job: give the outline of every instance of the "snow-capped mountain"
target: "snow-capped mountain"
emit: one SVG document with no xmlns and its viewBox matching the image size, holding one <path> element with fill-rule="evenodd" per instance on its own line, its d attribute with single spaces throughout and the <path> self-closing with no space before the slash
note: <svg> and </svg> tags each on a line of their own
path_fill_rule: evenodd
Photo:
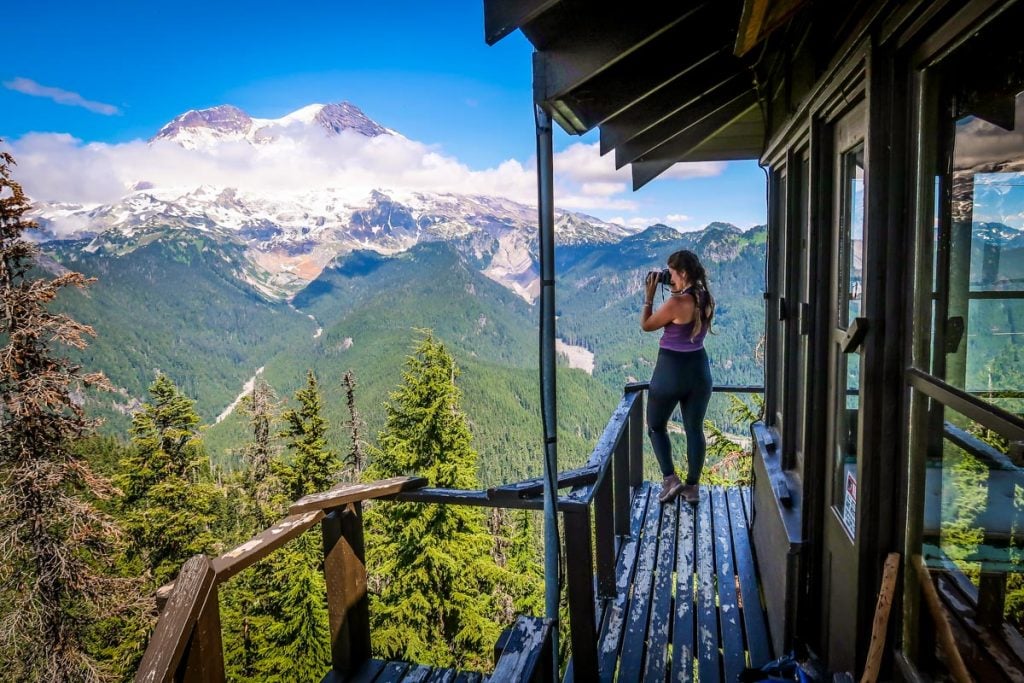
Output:
<svg viewBox="0 0 1024 683">
<path fill-rule="evenodd" d="M 466 259 L 484 274 L 532 302 L 538 291 L 536 209 L 510 200 L 487 196 L 405 191 L 383 188 L 367 193 L 348 188 L 319 187 L 306 190 L 255 191 L 241 187 L 190 186 L 185 178 L 173 187 L 160 187 L 144 181 L 137 182 L 116 202 L 92 205 L 58 202 L 37 204 L 34 217 L 42 228 L 42 240 L 83 240 L 83 250 L 117 257 L 154 241 L 189 233 L 244 248 L 245 262 L 235 273 L 271 298 L 287 298 L 309 283 L 335 258 L 359 249 L 394 255 L 422 242 L 443 240 L 453 242 Z M 284 145 L 301 136 L 355 134 L 369 138 L 398 134 L 373 121 L 352 104 L 310 105 L 278 119 L 255 119 L 239 108 L 227 105 L 183 113 L 161 129 L 150 142 L 171 141 L 196 154 L 214 153 L 223 144 Z M 625 228 L 580 214 L 560 212 L 556 215 L 556 240 L 563 245 L 597 244 L 617 241 L 629 233 Z"/>
<path fill-rule="evenodd" d="M 360 249 L 395 255 L 423 241 L 452 241 L 482 272 L 531 302 L 537 293 L 536 209 L 501 198 L 447 194 L 376 191 L 354 202 L 346 191 L 328 189 L 272 196 L 234 189 L 203 186 L 187 191 L 147 188 L 133 191 L 113 205 L 86 206 L 63 203 L 37 205 L 35 217 L 46 236 L 85 240 L 84 251 L 119 256 L 156 240 L 186 231 L 208 235 L 216 241 L 244 246 L 249 267 L 236 274 L 275 299 L 290 296 L 316 277 L 335 257 Z M 556 216 L 556 238 L 559 244 L 593 244 L 613 242 L 628 233 L 623 227 L 580 214 L 560 213 Z"/>
<path fill-rule="evenodd" d="M 198 149 L 226 141 L 245 141 L 255 144 L 266 144 L 278 141 L 281 137 L 315 127 L 329 135 L 336 135 L 349 131 L 368 137 L 397 133 L 380 125 L 365 115 L 358 107 L 347 102 L 328 104 L 312 104 L 277 119 L 263 119 L 250 117 L 246 112 L 232 105 L 223 105 L 201 110 L 191 110 L 180 115 L 161 128 L 149 142 L 164 140 L 174 142 L 188 149 Z"/>
</svg>

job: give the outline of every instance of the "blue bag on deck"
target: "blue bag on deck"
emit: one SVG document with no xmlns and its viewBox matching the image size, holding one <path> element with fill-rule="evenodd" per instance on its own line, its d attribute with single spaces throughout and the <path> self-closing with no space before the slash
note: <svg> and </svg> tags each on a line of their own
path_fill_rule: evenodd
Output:
<svg viewBox="0 0 1024 683">
<path fill-rule="evenodd" d="M 790 653 L 768 663 L 759 668 L 750 668 L 746 669 L 738 675 L 738 680 L 742 683 L 751 683 L 759 681 L 778 682 L 818 683 L 820 679 L 814 676 L 803 668 L 796 659 L 794 654 Z"/>
</svg>

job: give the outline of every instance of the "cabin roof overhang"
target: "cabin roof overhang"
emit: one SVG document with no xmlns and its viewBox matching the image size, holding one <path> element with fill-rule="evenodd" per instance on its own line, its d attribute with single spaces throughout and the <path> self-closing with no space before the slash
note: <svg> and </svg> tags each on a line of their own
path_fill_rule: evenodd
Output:
<svg viewBox="0 0 1024 683">
<path fill-rule="evenodd" d="M 599 128 L 601 154 L 614 152 L 616 168 L 631 164 L 634 190 L 641 187 L 677 162 L 759 159 L 765 145 L 765 125 L 750 56 L 767 35 L 786 22 L 807 0 L 714 0 L 679 3 L 591 3 L 580 0 L 485 0 L 485 38 L 490 45 L 519 29 L 534 46 L 534 99 L 566 133 L 577 135 Z"/>
</svg>

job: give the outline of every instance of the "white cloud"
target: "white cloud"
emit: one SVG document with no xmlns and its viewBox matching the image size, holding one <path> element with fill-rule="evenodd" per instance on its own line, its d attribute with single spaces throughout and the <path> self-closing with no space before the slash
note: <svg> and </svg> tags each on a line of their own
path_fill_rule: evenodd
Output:
<svg viewBox="0 0 1024 683">
<path fill-rule="evenodd" d="M 632 179 L 629 165 L 619 169 L 615 168 L 614 154 L 600 155 L 599 143 L 575 143 L 555 155 L 554 162 L 555 172 L 575 182 L 584 183 L 618 183 L 626 187 L 630 186 Z M 659 177 L 681 179 L 717 176 L 723 172 L 726 167 L 726 162 L 690 162 L 675 164 Z"/>
<path fill-rule="evenodd" d="M 640 230 L 651 226 L 657 224 L 665 225 L 681 232 L 698 230 L 703 227 L 689 224 L 690 217 L 683 214 L 669 214 L 664 216 L 618 216 L 608 219 L 610 223 L 617 223 L 632 228 Z"/>
<path fill-rule="evenodd" d="M 627 191 L 627 186 L 625 183 L 611 182 L 584 182 L 581 186 L 581 191 L 585 196 L 607 197 Z"/>
<path fill-rule="evenodd" d="M 95 113 L 109 116 L 122 114 L 120 109 L 113 105 L 87 99 L 78 93 L 51 86 L 45 86 L 27 78 L 17 77 L 10 81 L 2 82 L 5 88 L 28 95 L 46 98 L 60 104 L 84 108 Z"/>
<path fill-rule="evenodd" d="M 157 188 L 234 187 L 244 191 L 272 194 L 297 193 L 323 188 L 343 189 L 359 198 L 375 188 L 499 196 L 533 206 L 537 202 L 534 160 L 509 159 L 491 168 L 473 169 L 437 148 L 395 134 L 369 138 L 350 131 L 328 138 L 317 128 L 291 127 L 271 144 L 252 144 L 243 140 L 225 141 L 190 151 L 167 139 L 150 143 L 140 140 L 116 144 L 86 143 L 66 134 L 32 133 L 5 145 L 17 158 L 16 177 L 34 200 L 98 204 L 115 203 L 131 187 L 143 181 Z M 560 208 L 606 215 L 612 212 L 631 214 L 642 210 L 642 199 L 630 192 L 628 169 L 615 170 L 612 158 L 599 156 L 598 145 L 576 143 L 555 156 L 555 202 Z M 660 218 L 631 217 L 617 222 L 643 227 L 658 222 L 682 228 L 688 217 L 679 213 Z M 701 165 L 703 175 L 721 172 L 717 165 Z"/>
</svg>

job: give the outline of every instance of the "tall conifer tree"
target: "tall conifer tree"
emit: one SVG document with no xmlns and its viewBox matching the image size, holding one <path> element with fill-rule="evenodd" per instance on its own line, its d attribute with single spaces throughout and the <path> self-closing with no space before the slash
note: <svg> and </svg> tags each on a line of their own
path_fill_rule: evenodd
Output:
<svg viewBox="0 0 1024 683">
<path fill-rule="evenodd" d="M 83 373 L 80 367 L 55 354 L 53 346 L 60 345 L 82 349 L 93 330 L 63 315 L 50 312 L 48 306 L 64 287 L 83 287 L 90 282 L 79 273 L 67 272 L 52 280 L 32 277 L 37 248 L 23 238 L 25 231 L 36 226 L 24 217 L 30 206 L 21 186 L 11 178 L 12 157 L 0 151 L 0 543 L 5 551 L 0 568 L 0 678 L 7 680 L 95 681 L 110 673 L 86 651 L 89 631 L 102 617 L 117 610 L 126 597 L 125 582 L 110 577 L 119 535 L 115 524 L 92 503 L 113 493 L 111 483 L 91 470 L 87 461 L 73 449 L 74 442 L 92 432 L 96 423 L 87 419 L 75 395 L 85 387 L 108 387 L 103 375 Z"/>
<path fill-rule="evenodd" d="M 199 420 L 192 400 L 182 394 L 169 378 L 161 372 L 149 388 L 151 399 L 133 418 L 131 429 L 133 448 L 121 462 L 121 474 L 116 480 L 123 493 L 122 503 L 124 524 L 133 542 L 133 549 L 151 573 L 156 587 L 174 578 L 184 561 L 193 555 L 211 551 L 215 540 L 212 530 L 217 491 L 209 480 L 209 462 L 203 450 L 198 430 Z"/>
<path fill-rule="evenodd" d="M 228 676 L 233 681 L 263 680 L 263 673 L 270 670 L 269 659 L 275 655 L 270 632 L 278 617 L 273 611 L 280 600 L 272 593 L 274 562 L 265 560 L 246 570 L 223 586 L 221 596 L 225 659 Z M 271 525 L 282 516 L 287 502 L 279 474 L 281 452 L 273 428 L 276 418 L 277 400 L 271 386 L 258 376 L 251 392 L 241 401 L 241 411 L 249 418 L 250 440 L 238 451 L 245 469 L 241 472 L 242 514 L 241 526 L 247 539 Z"/>
<path fill-rule="evenodd" d="M 256 377 L 251 393 L 242 399 L 241 411 L 248 417 L 251 437 L 240 452 L 244 467 L 242 485 L 245 496 L 246 515 L 250 532 L 256 532 L 270 526 L 280 512 L 281 505 L 273 500 L 283 494 L 280 479 L 277 473 L 280 451 L 272 430 L 276 418 L 277 398 L 272 387 L 260 377 Z"/>
<path fill-rule="evenodd" d="M 321 569 L 323 553 L 320 535 L 314 531 L 307 532 L 270 557 L 267 570 L 266 613 L 272 617 L 266 625 L 267 649 L 256 663 L 257 679 L 268 683 L 319 680 L 330 666 L 330 642 L 325 580 Z M 286 410 L 282 416 L 285 426 L 279 436 L 284 437 L 291 456 L 290 464 L 270 464 L 273 471 L 280 472 L 288 502 L 310 493 L 326 490 L 336 483 L 340 466 L 338 456 L 326 446 L 327 421 L 322 415 L 322 399 L 314 372 L 307 372 L 307 384 L 295 393 L 299 408 Z"/>
<path fill-rule="evenodd" d="M 281 415 L 285 426 L 281 434 L 287 441 L 287 447 L 293 456 L 286 477 L 286 483 L 293 500 L 305 495 L 325 490 L 336 483 L 340 462 L 336 453 L 326 447 L 326 435 L 328 424 L 322 413 L 322 398 L 316 377 L 312 370 L 308 370 L 306 386 L 296 392 L 295 397 L 299 404 L 298 409 L 288 409 Z"/>
<path fill-rule="evenodd" d="M 491 554 L 491 541 L 482 512 L 470 507 L 390 503 L 373 505 L 366 514 L 368 559 L 378 591 L 371 596 L 374 645 L 380 655 L 448 667 L 456 666 L 482 669 L 491 666 L 491 649 L 500 633 L 491 593 L 500 572 Z M 406 362 L 401 385 L 390 395 L 385 426 L 378 437 L 380 445 L 366 474 L 367 480 L 414 473 L 427 478 L 431 486 L 469 489 L 477 487 L 477 459 L 455 381 L 459 372 L 445 346 L 427 333 Z"/>
</svg>

